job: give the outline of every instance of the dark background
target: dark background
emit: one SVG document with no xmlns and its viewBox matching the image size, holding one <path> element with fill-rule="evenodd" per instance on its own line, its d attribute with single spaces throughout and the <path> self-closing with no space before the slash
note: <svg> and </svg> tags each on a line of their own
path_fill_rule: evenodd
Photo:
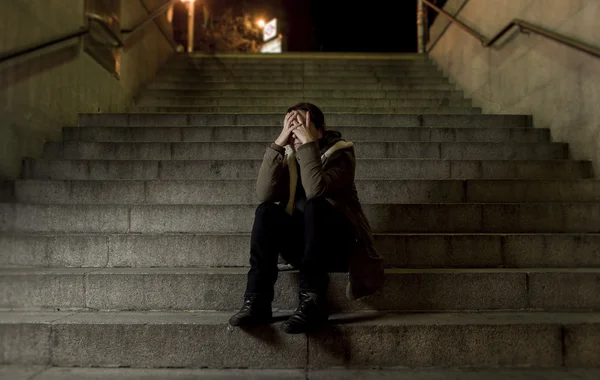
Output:
<svg viewBox="0 0 600 380">
<path fill-rule="evenodd" d="M 196 0 L 196 4 L 207 4 L 213 14 L 218 14 L 230 6 L 238 15 L 246 12 L 252 15 L 254 19 L 262 18 L 268 20 L 276 16 L 280 23 L 280 31 L 285 36 L 287 51 L 363 52 L 416 52 L 417 47 L 416 16 L 417 0 L 374 1 L 357 1 L 353 3 L 347 0 Z M 179 21 L 175 21 L 176 34 L 178 29 L 187 28 Z M 197 20 L 196 33 L 201 33 L 202 29 L 198 24 L 200 16 Z M 185 25 L 185 15 L 181 15 L 174 20 L 182 20 Z M 436 0 L 439 5 L 443 4 L 446 0 Z"/>
<path fill-rule="evenodd" d="M 353 4 L 348 1 L 315 0 L 307 1 L 298 7 L 299 1 L 287 0 L 286 4 L 289 28 L 288 37 L 288 50 L 293 51 L 366 52 L 416 52 L 416 0 L 376 1 L 358 1 Z"/>
</svg>

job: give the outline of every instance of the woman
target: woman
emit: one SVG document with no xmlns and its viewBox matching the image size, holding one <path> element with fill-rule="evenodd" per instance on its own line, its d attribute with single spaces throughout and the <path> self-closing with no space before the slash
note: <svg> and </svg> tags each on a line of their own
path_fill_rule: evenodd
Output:
<svg viewBox="0 0 600 380">
<path fill-rule="evenodd" d="M 274 296 L 274 287 L 278 274 L 277 264 L 279 254 L 290 264 L 299 270 L 299 304 L 293 315 L 282 325 L 286 333 L 302 333 L 314 328 L 327 319 L 326 305 L 329 272 L 350 271 L 346 294 L 349 299 L 357 299 L 373 293 L 383 285 L 383 261 L 375 250 L 370 226 L 362 210 L 354 183 L 355 169 L 355 156 L 352 142 L 343 140 L 339 132 L 325 130 L 324 115 L 318 107 L 309 103 L 299 103 L 287 111 L 280 136 L 266 150 L 257 180 L 257 193 L 261 203 L 257 208 L 251 237 L 250 266 L 243 308 L 228 321 L 233 326 L 245 326 L 267 322 L 272 318 L 271 304 Z"/>
</svg>

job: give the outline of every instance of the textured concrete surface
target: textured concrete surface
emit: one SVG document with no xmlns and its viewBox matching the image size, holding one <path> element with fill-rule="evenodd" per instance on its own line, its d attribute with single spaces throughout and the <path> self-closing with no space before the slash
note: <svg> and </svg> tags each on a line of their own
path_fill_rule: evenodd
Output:
<svg viewBox="0 0 600 380">
<path fill-rule="evenodd" d="M 11 365 L 13 366 L 4 365 L 0 365 L 0 378 L 4 379 L 17 380 L 33 380 L 38 374 L 37 378 L 40 378 L 41 375 L 47 368 L 43 366 L 29 365 L 25 366 Z"/>
<path fill-rule="evenodd" d="M 0 178 L 15 178 L 20 174 L 22 156 L 36 157 L 41 154 L 44 141 L 60 139 L 60 129 L 66 125 L 76 125 L 77 112 L 123 112 L 140 86 L 150 78 L 172 53 L 172 48 L 154 23 L 137 39 L 137 43 L 121 52 L 121 79 L 117 80 L 86 53 L 81 50 L 77 39 L 44 50 L 23 58 L 5 63 L 0 70 L 0 96 L 3 119 L 0 136 Z M 84 23 L 84 2 L 65 3 L 60 1 L 35 0 L 25 4 L 6 2 L 0 5 L 0 23 L 4 37 L 0 43 L 0 51 L 5 52 L 31 45 L 54 36 L 59 36 L 79 29 Z M 121 10 L 121 26 L 127 28 L 137 24 L 147 13 L 140 3 L 124 1 Z M 146 6 L 155 7 L 157 1 L 146 1 Z"/>
<path fill-rule="evenodd" d="M 282 113 L 256 114 L 215 114 L 211 115 L 161 114 L 141 114 L 137 113 L 119 114 L 79 114 L 79 126 L 85 127 L 90 126 L 212 126 L 280 126 L 285 108 Z M 327 117 L 327 123 L 339 126 L 393 126 L 404 127 L 433 126 L 449 128 L 454 127 L 524 127 L 532 125 L 530 117 L 525 115 L 402 115 L 391 114 L 381 115 L 330 113 Z"/>
<path fill-rule="evenodd" d="M 324 66 L 320 67 L 307 65 L 303 68 L 302 65 L 268 65 L 263 66 L 250 64 L 247 66 L 229 66 L 225 74 L 223 68 L 206 62 L 200 63 L 194 67 L 190 63 L 187 67 L 173 62 L 158 72 L 157 77 L 168 76 L 173 76 L 180 74 L 188 76 L 195 75 L 199 77 L 219 76 L 234 80 L 245 75 L 260 76 L 266 77 L 271 73 L 275 77 L 282 77 L 286 74 L 291 74 L 294 76 L 303 76 L 312 77 L 324 73 L 331 77 L 357 77 L 372 76 L 375 74 L 379 77 L 384 77 L 394 76 L 403 77 L 408 75 L 425 73 L 430 76 L 438 75 L 442 73 L 429 61 L 422 61 L 420 65 L 414 64 L 412 65 L 400 64 L 388 67 L 375 64 L 369 66 L 351 65 Z M 296 81 L 302 81 L 299 77 Z"/>
<path fill-rule="evenodd" d="M 221 267 L 249 267 L 250 234 L 59 234 L 39 234 L 1 233 L 0 238 L 0 266 L 5 267 Z M 384 256 L 386 266 L 392 267 L 425 268 L 431 267 L 496 268 L 500 267 L 533 268 L 568 268 L 600 266 L 600 234 L 514 234 L 510 235 L 496 234 L 374 234 L 377 251 Z"/>
<path fill-rule="evenodd" d="M 263 91 L 246 89 L 224 90 L 205 89 L 197 90 L 181 90 L 183 91 L 165 89 L 161 90 L 155 90 L 149 88 L 140 95 L 140 99 L 162 97 L 188 97 L 210 99 L 219 98 L 228 99 L 241 97 L 244 98 L 268 98 L 273 97 L 294 99 L 295 102 L 306 99 L 326 98 L 330 100 L 344 98 L 356 98 L 373 100 L 376 99 L 425 99 L 438 98 L 465 99 L 461 91 L 456 89 L 440 90 L 399 91 L 389 90 L 365 90 L 361 91 L 355 90 L 276 90 L 269 91 L 267 95 Z"/>
<path fill-rule="evenodd" d="M 107 127 L 63 128 L 64 141 L 133 142 L 174 142 L 183 141 L 187 142 L 226 141 L 267 141 L 276 137 L 280 131 L 280 127 L 246 127 L 225 127 Z M 368 141 L 463 142 L 521 142 L 525 143 L 550 142 L 549 130 L 527 128 L 438 128 L 433 126 L 428 128 L 398 127 L 339 127 L 329 126 L 329 129 L 340 131 L 343 137 L 352 141 Z"/>
<path fill-rule="evenodd" d="M 483 379 L 490 380 L 594 380 L 600 377 L 600 373 L 598 370 L 576 369 L 509 369 L 505 370 L 481 369 L 399 369 L 380 370 L 374 369 L 356 370 L 338 369 L 336 370 L 318 370 L 310 371 L 308 375 L 308 379 L 313 380 L 343 380 L 347 379 L 360 380 L 373 380 L 377 379 L 386 380 L 479 380 Z"/>
<path fill-rule="evenodd" d="M 155 204 L 249 204 L 258 205 L 255 193 L 255 180 L 221 180 L 219 181 L 149 181 L 145 182 L 129 181 L 17 181 L 15 188 L 15 197 L 18 202 L 29 203 L 54 203 L 65 204 L 72 203 L 95 204 L 138 204 L 142 203 Z M 363 203 L 423 203 L 460 202 L 464 200 L 462 181 L 372 181 L 357 182 L 357 187 Z"/>
<path fill-rule="evenodd" d="M 564 360 L 565 366 L 594 368 L 598 368 L 598 353 L 600 350 L 600 329 L 595 324 L 586 324 L 575 327 L 569 326 L 565 326 L 565 347 L 567 348 Z"/>
<path fill-rule="evenodd" d="M 334 83 L 321 84 L 317 83 L 301 84 L 266 84 L 261 82 L 257 83 L 245 83 L 244 88 L 248 90 L 260 91 L 264 93 L 272 90 L 279 91 L 289 90 L 294 91 L 306 90 L 311 91 L 323 91 L 342 90 L 355 92 L 363 89 L 369 91 L 381 90 L 386 91 L 419 91 L 423 90 L 444 91 L 452 91 L 456 89 L 455 85 L 446 83 L 448 82 L 426 83 L 394 83 L 372 84 Z M 240 84 L 228 83 L 196 84 L 189 84 L 185 82 L 166 82 L 162 83 L 153 83 L 147 87 L 152 90 L 176 90 L 185 91 L 190 90 L 194 91 L 207 89 L 211 91 L 216 90 L 222 91 L 229 90 L 235 90 L 239 88 Z M 280 112 L 285 112 L 287 108 L 283 108 Z"/>
<path fill-rule="evenodd" d="M 71 181 L 17 180 L 14 185 L 14 198 L 17 202 L 43 204 L 175 204 L 248 204 L 259 205 L 255 194 L 256 180 L 231 180 L 147 181 Z M 510 180 L 506 181 L 414 180 L 355 180 L 356 186 L 362 204 L 403 203 L 450 203 L 473 202 L 483 203 L 520 202 L 600 202 L 600 181 L 526 181 Z"/>
<path fill-rule="evenodd" d="M 67 141 L 62 143 L 47 143 L 45 147 L 44 158 L 59 158 L 75 160 L 88 159 L 139 160 L 197 160 L 216 159 L 220 160 L 261 159 L 269 142 L 170 142 L 153 142 L 127 143 Z M 445 142 L 441 143 L 425 142 L 380 142 L 361 142 L 354 145 L 355 154 L 362 158 L 408 158 L 470 160 L 535 160 L 567 159 L 568 154 L 567 146 L 560 143 L 507 143 Z"/>
<path fill-rule="evenodd" d="M 300 335 L 293 336 L 284 334 L 272 325 L 246 331 L 229 327 L 226 322 L 230 315 L 211 313 L 133 313 L 124 314 L 107 314 L 81 313 L 61 320 L 53 325 L 53 338 L 55 343 L 53 347 L 52 364 L 60 366 L 70 366 L 74 365 L 93 366 L 170 367 L 253 368 L 302 368 L 306 360 L 306 338 Z"/>
<path fill-rule="evenodd" d="M 600 68 L 597 58 L 533 34 L 521 34 L 516 31 L 511 32 L 492 49 L 486 49 L 476 40 L 453 24 L 443 32 L 446 22 L 444 17 L 438 17 L 433 25 L 434 30 L 431 42 L 438 41 L 429 48 L 429 54 L 439 67 L 473 99 L 475 105 L 482 106 L 485 113 L 524 113 L 533 115 L 536 127 L 551 128 L 554 139 L 570 143 L 574 159 L 588 159 L 594 162 L 596 172 L 600 171 L 600 116 L 596 108 L 600 98 Z M 600 34 L 595 20 L 600 16 L 600 4 L 594 0 L 556 1 L 532 0 L 513 2 L 504 2 L 496 7 L 493 12 L 486 11 L 487 0 L 461 1 L 447 1 L 446 8 L 453 14 L 465 3 L 458 15 L 459 19 L 490 39 L 511 20 L 518 18 L 591 46 L 600 47 Z M 441 34 L 439 41 L 434 35 Z"/>
<path fill-rule="evenodd" d="M 0 312 L 0 326 L 13 326 L 29 324 L 35 328 L 52 327 L 52 335 L 46 334 L 45 342 L 51 346 L 52 356 L 42 348 L 34 352 L 48 364 L 56 366 L 103 366 L 219 368 L 281 368 L 366 367 L 469 366 L 486 367 L 511 366 L 541 368 L 559 368 L 564 364 L 572 369 L 588 366 L 595 360 L 594 349 L 597 345 L 599 317 L 597 313 L 563 313 L 393 314 L 371 313 L 338 314 L 331 317 L 328 325 L 311 335 L 287 336 L 279 332 L 279 322 L 247 331 L 227 327 L 228 313 L 198 312 L 82 312 L 67 316 L 38 315 L 32 323 L 31 313 L 15 312 Z M 17 341 L 10 347 L 19 351 L 26 342 Z"/>
<path fill-rule="evenodd" d="M 4 267 L 17 266 L 77 267 L 103 267 L 109 259 L 108 241 L 109 237 L 101 234 L 77 235 L 52 234 L 48 235 L 34 234 L 0 234 L 0 266 Z"/>
<path fill-rule="evenodd" d="M 500 380 L 595 380 L 600 376 L 600 371 L 588 369 L 509 369 L 503 370 L 493 369 L 362 369 L 302 370 L 255 370 L 223 369 L 219 370 L 209 369 L 144 369 L 118 368 L 48 368 L 41 366 L 22 367 L 18 366 L 0 366 L 0 377 L 15 380 L 98 380 L 109 378 L 116 378 L 126 380 L 190 380 L 195 379 L 218 380 L 259 380 L 263 379 L 300 380 L 372 380 L 376 379 L 389 380 L 477 380 L 481 379 Z"/>
<path fill-rule="evenodd" d="M 102 180 L 133 179 L 143 180 L 220 179 L 256 179 L 260 166 L 261 160 L 142 160 L 135 161 L 115 160 L 70 160 L 49 159 L 45 160 L 24 160 L 24 177 L 42 179 Z M 592 177 L 591 166 L 588 161 L 554 160 L 532 160 L 528 161 L 510 160 L 445 160 L 423 159 L 363 159 L 357 158 L 356 179 L 465 179 L 583 179 Z"/>
<path fill-rule="evenodd" d="M 351 113 L 387 114 L 391 113 L 398 114 L 451 114 L 455 115 L 474 114 L 482 114 L 481 108 L 467 107 L 437 106 L 415 107 L 360 107 L 329 107 L 323 106 L 321 108 L 323 112 L 328 113 L 336 110 L 340 112 Z M 134 109 L 139 112 L 184 113 L 209 114 L 226 114 L 237 113 L 260 112 L 279 112 L 284 113 L 290 106 L 278 106 L 274 107 L 268 106 L 263 107 L 249 106 L 236 106 L 230 107 L 226 106 L 208 107 L 161 106 L 141 106 Z"/>
<path fill-rule="evenodd" d="M 149 107 L 150 106 L 168 106 L 205 107 L 226 106 L 230 107 L 237 106 L 250 106 L 257 107 L 257 110 L 265 106 L 288 106 L 299 100 L 296 97 L 292 98 L 237 97 L 227 98 L 209 98 L 205 96 L 196 98 L 187 96 L 173 97 L 151 97 L 147 96 L 136 102 L 136 105 Z M 338 107 L 437 107 L 445 106 L 454 107 L 470 107 L 471 105 L 469 100 L 444 97 L 438 95 L 431 98 L 423 98 L 387 99 L 377 98 L 373 99 L 361 98 L 332 99 L 322 98 L 308 98 L 307 101 L 318 105 L 323 108 Z"/>
<path fill-rule="evenodd" d="M 380 87 L 381 80 L 374 75 L 362 76 L 327 76 L 326 72 L 321 75 L 304 75 L 296 77 L 291 77 L 288 75 L 278 75 L 275 73 L 272 75 L 248 75 L 241 77 L 235 77 L 219 74 L 213 75 L 209 74 L 205 75 L 197 75 L 186 79 L 180 72 L 174 75 L 159 75 L 155 77 L 153 83 L 157 85 L 171 83 L 184 83 L 192 85 L 199 85 L 211 87 L 218 84 L 230 85 L 249 84 L 263 84 L 265 89 L 271 86 L 290 85 L 292 89 L 301 89 L 300 84 L 310 85 L 319 84 L 326 86 L 332 84 L 339 84 L 343 86 L 351 84 L 356 85 L 362 84 Z M 387 84 L 414 84 L 418 83 L 429 84 L 448 84 L 448 79 L 440 75 L 432 75 L 429 73 L 412 73 L 405 75 L 395 75 L 383 78 Z"/>
<path fill-rule="evenodd" d="M 4 289 L 0 299 L 0 308 L 68 309 L 83 308 L 106 310 L 233 310 L 239 307 L 245 287 L 247 268 L 112 268 L 108 269 L 70 268 L 9 268 L 0 270 L 0 283 Z M 598 281 L 600 270 L 593 268 L 555 269 L 398 269 L 386 269 L 386 283 L 384 288 L 368 298 L 355 302 L 348 301 L 344 295 L 348 276 L 343 273 L 331 274 L 329 289 L 330 307 L 334 310 L 400 310 L 415 311 L 480 310 L 600 310 L 600 300 L 594 286 Z M 297 272 L 282 272 L 276 285 L 275 308 L 289 310 L 297 305 Z"/>
<path fill-rule="evenodd" d="M 0 269 L 0 283 L 2 288 L 0 308 L 18 308 L 25 309 L 30 308 L 59 309 L 84 308 L 86 303 L 85 274 L 91 270 L 84 270 L 68 268 L 38 268 L 35 272 L 12 269 Z"/>
<path fill-rule="evenodd" d="M 25 232 L 41 232 L 166 233 L 170 232 L 179 233 L 193 232 L 200 233 L 227 233 L 250 232 L 256 207 L 252 205 L 89 205 L 82 204 L 68 205 L 45 205 L 0 203 L 0 231 Z M 418 233 L 533 233 L 600 233 L 600 203 L 446 203 L 442 204 L 364 204 L 363 209 L 374 232 L 381 233 L 413 232 Z"/>
<path fill-rule="evenodd" d="M 596 300 L 597 284 L 600 283 L 600 278 L 595 270 L 588 270 L 584 268 L 574 268 L 561 273 L 552 273 L 544 272 L 530 273 L 529 278 L 530 307 L 547 310 L 588 309 L 588 310 L 597 309 L 599 305 Z"/>
<path fill-rule="evenodd" d="M 15 313 L 3 311 L 0 314 L 0 364 L 19 364 L 36 365 L 49 363 L 50 351 L 53 344 L 51 340 L 51 323 L 72 314 L 63 312 L 19 312 Z"/>
<path fill-rule="evenodd" d="M 377 65 L 377 61 L 370 65 L 346 65 L 342 64 L 331 66 L 312 66 L 305 61 L 299 65 L 288 65 L 268 64 L 261 66 L 250 63 L 246 66 L 234 65 L 228 65 L 226 70 L 207 61 L 199 63 L 195 66 L 190 65 L 184 66 L 173 61 L 170 65 L 165 67 L 157 73 L 156 79 L 167 77 L 174 77 L 178 75 L 178 80 L 183 75 L 198 78 L 220 77 L 233 81 L 237 79 L 245 80 L 246 76 L 257 77 L 267 77 L 272 74 L 273 79 L 284 79 L 285 74 L 292 74 L 293 77 L 289 76 L 284 80 L 302 82 L 304 78 L 312 78 L 322 73 L 327 74 L 329 78 L 336 78 L 340 77 L 351 78 L 403 77 L 422 74 L 431 77 L 440 76 L 441 73 L 430 60 L 412 64 L 399 64 L 391 66 Z"/>
</svg>

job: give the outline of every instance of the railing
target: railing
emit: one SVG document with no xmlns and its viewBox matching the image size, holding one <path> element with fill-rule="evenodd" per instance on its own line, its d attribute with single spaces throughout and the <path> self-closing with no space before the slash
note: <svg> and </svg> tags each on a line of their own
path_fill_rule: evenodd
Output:
<svg viewBox="0 0 600 380">
<path fill-rule="evenodd" d="M 85 36 L 90 33 L 90 22 L 98 23 L 103 30 L 112 38 L 114 47 L 125 47 L 130 40 L 132 36 L 140 31 L 162 14 L 168 10 L 170 6 L 174 4 L 177 0 L 171 0 L 160 6 L 141 22 L 133 28 L 121 30 L 122 33 L 127 35 L 124 41 L 111 29 L 107 20 L 98 15 L 90 13 L 86 15 L 89 21 L 87 26 L 83 27 L 76 31 L 72 32 L 29 46 L 2 54 L 0 54 L 0 63 L 4 62 L 33 53 L 40 50 L 66 41 Z"/>
<path fill-rule="evenodd" d="M 114 31 L 109 25 L 109 21 L 96 14 L 88 13 L 87 16 L 89 22 L 97 22 L 101 27 L 111 38 L 115 43 L 113 47 L 122 47 L 125 45 L 121 39 Z"/>
<path fill-rule="evenodd" d="M 149 15 L 146 18 L 131 29 L 122 29 L 120 33 L 126 34 L 125 41 L 125 45 L 127 45 L 127 42 L 139 32 L 168 10 L 171 6 L 175 4 L 178 0 L 171 0 L 160 6 Z"/>
<path fill-rule="evenodd" d="M 89 27 L 84 27 L 77 31 L 70 33 L 51 39 L 41 42 L 41 43 L 16 50 L 0 55 L 0 63 L 29 54 L 47 47 L 55 45 L 60 43 L 66 41 L 79 37 L 83 36 L 89 33 Z"/>
<path fill-rule="evenodd" d="M 449 20 L 481 42 L 482 46 L 486 47 L 490 47 L 503 37 L 508 32 L 514 27 L 518 27 L 520 32 L 528 31 L 552 40 L 559 43 L 577 50 L 591 55 L 600 58 L 600 49 L 567 37 L 519 19 L 514 19 L 492 38 L 488 39 L 447 12 L 433 4 L 427 0 L 419 0 L 419 3 L 425 5 L 448 18 Z M 424 13 L 420 5 L 418 18 L 422 23 L 418 23 L 419 27 L 419 52 L 424 54 L 425 50 L 424 33 L 422 29 L 424 26 Z"/>
</svg>

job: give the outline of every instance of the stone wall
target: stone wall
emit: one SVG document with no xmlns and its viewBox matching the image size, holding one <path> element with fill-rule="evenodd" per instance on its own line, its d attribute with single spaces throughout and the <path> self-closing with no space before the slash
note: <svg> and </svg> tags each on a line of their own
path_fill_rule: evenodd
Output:
<svg viewBox="0 0 600 380">
<path fill-rule="evenodd" d="M 449 25 L 445 17 L 439 16 L 432 25 L 430 42 L 428 46 L 429 55 L 449 77 L 473 99 L 474 105 L 482 107 L 485 113 L 516 113 L 533 114 L 535 127 L 552 129 L 553 140 L 570 143 L 572 158 L 593 160 L 596 176 L 600 173 L 600 59 L 591 56 L 536 35 L 519 33 L 516 29 L 492 48 L 484 48 L 477 40 L 455 25 Z M 492 37 L 512 19 L 518 18 L 596 47 L 600 49 L 600 1 L 596 0 L 483 0 L 449 0 L 444 8 L 451 14 L 458 14 L 458 18 L 488 38 Z"/>
<path fill-rule="evenodd" d="M 135 39 L 135 43 L 122 50 L 121 76 L 118 80 L 83 51 L 81 43 L 77 38 L 18 59 L 0 64 L 0 179 L 19 177 L 22 157 L 38 157 L 42 151 L 44 142 L 59 139 L 62 126 L 76 126 L 78 112 L 117 112 L 126 110 L 138 88 L 154 76 L 155 72 L 174 52 L 169 41 L 169 25 L 162 19 L 163 35 L 156 24 L 150 25 Z M 85 25 L 83 0 L 11 0 L 0 2 L 0 54 L 76 30 Z M 153 9 L 160 4 L 161 0 L 123 0 L 121 8 L 121 27 L 127 28 L 139 23 Z"/>
</svg>

